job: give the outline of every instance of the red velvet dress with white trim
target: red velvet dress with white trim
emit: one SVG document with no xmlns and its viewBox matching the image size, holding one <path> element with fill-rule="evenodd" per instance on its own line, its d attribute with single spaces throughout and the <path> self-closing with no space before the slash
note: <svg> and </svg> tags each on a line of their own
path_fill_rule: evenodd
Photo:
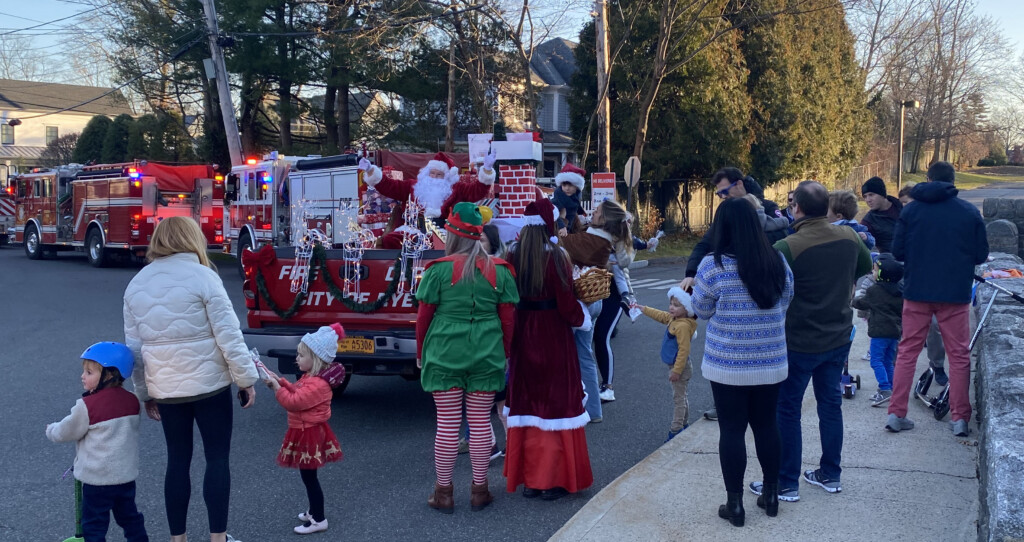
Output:
<svg viewBox="0 0 1024 542">
<path fill-rule="evenodd" d="M 507 478 L 507 491 L 513 492 L 521 485 L 537 490 L 563 488 L 573 493 L 588 488 L 593 482 L 585 432 L 589 418 L 584 407 L 584 393 L 572 327 L 583 325 L 584 313 L 572 289 L 572 269 L 567 267 L 563 271 L 570 281 L 563 286 L 553 260 L 549 259 L 545 275 L 545 286 L 540 297 L 522 299 L 517 309 L 509 371 L 508 393 L 506 406 L 509 426 L 504 473 Z"/>
</svg>

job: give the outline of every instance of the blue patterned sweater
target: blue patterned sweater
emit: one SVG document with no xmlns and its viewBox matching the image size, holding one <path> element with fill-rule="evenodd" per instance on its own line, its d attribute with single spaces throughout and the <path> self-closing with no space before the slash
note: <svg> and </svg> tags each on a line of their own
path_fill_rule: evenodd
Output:
<svg viewBox="0 0 1024 542">
<path fill-rule="evenodd" d="M 786 312 L 793 295 L 793 274 L 786 264 L 786 284 L 781 298 L 775 306 L 766 310 L 759 308 L 750 296 L 739 276 L 735 259 L 723 254 L 721 269 L 715 265 L 713 254 L 709 254 L 700 262 L 694 282 L 692 299 L 694 311 L 698 318 L 708 320 L 705 336 L 705 347 L 701 370 L 707 380 L 729 385 L 744 386 L 774 384 L 786 379 L 788 371 L 785 323 Z"/>
</svg>

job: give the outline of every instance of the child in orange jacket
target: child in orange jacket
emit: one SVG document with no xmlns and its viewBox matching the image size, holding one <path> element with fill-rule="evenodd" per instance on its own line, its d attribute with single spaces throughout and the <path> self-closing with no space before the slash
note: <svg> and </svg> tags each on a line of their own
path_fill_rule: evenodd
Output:
<svg viewBox="0 0 1024 542">
<path fill-rule="evenodd" d="M 328 423 L 331 413 L 332 388 L 338 386 L 344 380 L 345 370 L 342 364 L 333 362 L 339 341 L 346 336 L 342 326 L 336 323 L 304 336 L 298 346 L 296 360 L 299 370 L 305 373 L 295 384 L 268 371 L 267 385 L 275 391 L 276 400 L 288 411 L 288 429 L 276 461 L 280 466 L 299 469 L 309 500 L 309 509 L 297 516 L 304 523 L 293 529 L 298 534 L 309 534 L 328 530 L 324 509 L 324 496 L 317 477 L 317 470 L 329 462 L 338 461 L 343 457 L 339 443 Z"/>
</svg>

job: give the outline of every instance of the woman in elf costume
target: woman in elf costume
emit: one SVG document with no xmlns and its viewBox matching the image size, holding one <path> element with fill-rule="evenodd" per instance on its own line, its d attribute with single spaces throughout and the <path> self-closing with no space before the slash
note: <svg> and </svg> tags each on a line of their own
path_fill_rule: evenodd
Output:
<svg viewBox="0 0 1024 542">
<path fill-rule="evenodd" d="M 551 500 L 588 488 L 593 481 L 584 428 L 590 419 L 584 407 L 584 391 L 572 328 L 590 326 L 590 317 L 574 294 L 570 258 L 556 243 L 554 205 L 544 197 L 530 204 L 525 211 L 526 226 L 521 230 L 519 242 L 510 250 L 510 260 L 517 272 L 517 282 L 522 299 L 517 308 L 506 408 L 509 426 L 504 473 L 507 478 L 507 490 L 512 493 L 522 484 L 524 497 Z"/>
<path fill-rule="evenodd" d="M 487 472 L 493 436 L 489 417 L 495 393 L 505 387 L 505 371 L 511 343 L 515 304 L 519 301 L 514 274 L 509 264 L 486 253 L 480 242 L 483 227 L 481 213 L 474 203 L 463 202 L 455 205 L 447 223 L 446 257 L 435 260 L 426 267 L 417 291 L 419 306 L 416 324 L 418 363 L 422 370 L 421 381 L 424 390 L 433 394 L 437 411 L 437 428 L 434 451 L 437 480 L 427 505 L 444 513 L 452 513 L 454 508 L 452 474 L 456 458 L 464 400 L 470 435 L 470 455 L 472 467 L 471 506 L 473 511 L 480 511 L 494 500 L 487 487 Z"/>
</svg>

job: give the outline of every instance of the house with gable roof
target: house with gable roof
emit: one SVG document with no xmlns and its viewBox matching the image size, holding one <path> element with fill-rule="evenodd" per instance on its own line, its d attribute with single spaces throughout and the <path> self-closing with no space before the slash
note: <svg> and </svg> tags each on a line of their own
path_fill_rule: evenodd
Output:
<svg viewBox="0 0 1024 542">
<path fill-rule="evenodd" d="M 61 136 L 81 132 L 92 117 L 98 115 L 113 117 L 122 114 L 134 115 L 132 108 L 121 92 L 108 88 L 4 79 L 0 79 L 0 179 L 21 170 L 41 165 L 40 156 L 48 143 Z"/>
</svg>

